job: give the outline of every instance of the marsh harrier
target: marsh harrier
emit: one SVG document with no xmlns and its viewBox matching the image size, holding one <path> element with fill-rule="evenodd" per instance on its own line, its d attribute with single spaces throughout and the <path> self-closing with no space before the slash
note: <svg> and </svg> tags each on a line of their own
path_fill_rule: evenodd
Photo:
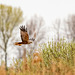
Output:
<svg viewBox="0 0 75 75">
<path fill-rule="evenodd" d="M 27 32 L 27 28 L 24 27 L 26 26 L 20 26 L 20 30 L 21 38 L 22 42 L 16 42 L 15 45 L 17 45 L 21 46 L 23 44 L 28 44 L 32 43 L 33 40 L 34 42 L 34 39 L 29 39 L 29 36 Z"/>
</svg>

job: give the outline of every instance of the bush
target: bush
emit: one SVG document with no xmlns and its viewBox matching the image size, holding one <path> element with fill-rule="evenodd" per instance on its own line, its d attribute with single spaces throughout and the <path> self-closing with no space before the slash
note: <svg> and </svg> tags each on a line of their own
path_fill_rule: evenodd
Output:
<svg viewBox="0 0 75 75">
<path fill-rule="evenodd" d="M 5 74 L 10 75 L 35 75 L 33 74 L 38 75 L 74 75 L 75 59 L 75 43 L 73 42 L 66 42 L 63 40 L 58 41 L 60 42 L 53 42 L 55 41 L 50 42 L 49 41 L 47 45 L 46 43 L 42 45 L 41 46 L 40 50 L 39 48 L 37 53 L 33 53 L 33 56 L 29 57 L 29 55 L 27 58 L 23 58 L 23 60 L 18 60 L 14 61 L 14 65 L 9 67 L 7 72 L 6 70 L 5 72 L 4 66 L 3 64 L 0 68 L 0 74 L 7 75 Z"/>
<path fill-rule="evenodd" d="M 65 63 L 71 67 L 75 66 L 74 65 L 75 51 L 75 43 L 73 42 L 68 43 L 70 42 L 64 42 L 64 40 L 60 40 L 59 42 L 55 42 L 51 41 L 53 42 L 48 42 L 48 44 L 44 44 L 42 49 L 43 53 L 43 57 L 45 65 L 46 66 L 50 66 L 50 63 L 51 65 L 53 61 L 59 62 L 60 60 L 64 62 L 62 63 Z"/>
</svg>

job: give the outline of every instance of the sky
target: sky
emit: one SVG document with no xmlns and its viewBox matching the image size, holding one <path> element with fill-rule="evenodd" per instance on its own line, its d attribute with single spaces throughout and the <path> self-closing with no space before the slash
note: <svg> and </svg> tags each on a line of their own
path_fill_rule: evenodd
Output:
<svg viewBox="0 0 75 75">
<path fill-rule="evenodd" d="M 22 10 L 24 15 L 23 15 L 25 19 L 28 19 L 35 15 L 43 17 L 43 18 L 45 22 L 46 27 L 50 28 L 49 27 L 53 24 L 51 23 L 57 19 L 61 19 L 62 20 L 68 17 L 68 15 L 73 14 L 75 14 L 75 0 L 0 0 L 0 4 L 11 5 L 9 6 L 16 7 L 20 7 Z M 50 32 L 48 35 L 50 34 L 50 37 L 53 36 L 53 32 Z M 23 25 L 25 22 L 22 23 L 22 24 Z"/>
<path fill-rule="evenodd" d="M 47 26 L 50 26 L 52 21 L 54 21 L 54 20 L 59 18 L 62 19 L 66 17 L 70 14 L 71 14 L 75 13 L 75 0 L 0 0 L 0 4 L 3 4 L 10 5 L 14 7 L 20 7 L 22 10 L 25 18 L 27 18 L 27 19 L 31 17 L 32 16 L 37 15 L 43 17 Z"/>
<path fill-rule="evenodd" d="M 73 14 L 75 14 L 75 0 L 0 0 L 0 4 L 11 5 L 9 6 L 16 7 L 20 7 L 22 9 L 23 13 L 23 15 L 26 21 L 27 20 L 31 18 L 31 17 L 35 15 L 43 17 L 44 21 L 45 21 L 46 29 L 48 28 L 49 30 L 51 27 L 53 22 L 57 19 L 61 19 L 62 20 L 68 17 L 68 15 Z M 48 37 L 51 36 L 53 37 L 54 36 L 53 32 L 49 32 L 51 33 L 48 33 Z M 24 25 L 25 25 L 26 22 L 25 21 L 21 24 Z"/>
</svg>

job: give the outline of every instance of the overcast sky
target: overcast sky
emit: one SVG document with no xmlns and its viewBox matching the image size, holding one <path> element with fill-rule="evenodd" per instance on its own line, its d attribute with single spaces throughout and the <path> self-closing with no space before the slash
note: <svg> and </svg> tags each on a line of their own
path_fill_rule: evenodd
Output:
<svg viewBox="0 0 75 75">
<path fill-rule="evenodd" d="M 75 0 L 0 0 L 0 4 L 3 4 L 10 5 L 14 7 L 20 7 L 22 10 L 24 14 L 24 17 L 29 18 L 32 16 L 36 15 L 35 14 L 39 16 L 42 16 L 43 17 L 45 21 L 47 26 L 48 26 L 52 23 L 51 22 L 58 18 L 61 18 L 62 19 L 66 17 L 70 14 L 71 14 L 75 13 Z"/>
<path fill-rule="evenodd" d="M 68 15 L 73 14 L 75 14 L 75 0 L 0 0 L 0 4 L 10 5 L 11 6 L 16 7 L 20 7 L 22 9 L 24 16 L 25 20 L 30 18 L 32 18 L 30 17 L 35 15 L 43 17 L 43 18 L 45 21 L 46 29 L 49 28 L 50 29 L 51 28 L 52 30 L 52 28 L 51 27 L 53 22 L 55 22 L 56 19 L 61 19 L 62 20 L 68 17 Z M 49 37 L 50 40 L 52 38 L 57 35 L 53 32 L 53 30 L 52 31 L 51 33 L 51 31 L 47 33 L 49 34 L 46 36 Z M 22 25 L 25 25 L 25 21 L 22 23 Z"/>
</svg>

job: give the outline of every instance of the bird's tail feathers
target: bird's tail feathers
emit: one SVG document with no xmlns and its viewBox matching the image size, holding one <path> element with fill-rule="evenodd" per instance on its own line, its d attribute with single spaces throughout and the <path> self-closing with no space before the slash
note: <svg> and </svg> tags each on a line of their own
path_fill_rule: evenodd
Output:
<svg viewBox="0 0 75 75">
<path fill-rule="evenodd" d="M 21 46 L 22 44 L 22 42 L 16 42 L 13 44 Z"/>
</svg>

